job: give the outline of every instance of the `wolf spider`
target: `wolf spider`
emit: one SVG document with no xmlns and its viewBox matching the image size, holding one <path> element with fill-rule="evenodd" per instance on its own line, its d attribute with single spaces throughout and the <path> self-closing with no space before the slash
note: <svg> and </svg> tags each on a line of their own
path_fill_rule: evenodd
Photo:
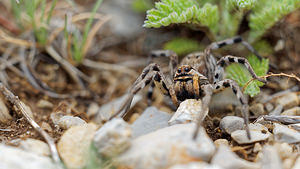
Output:
<svg viewBox="0 0 300 169">
<path fill-rule="evenodd" d="M 145 67 L 129 91 L 129 96 L 118 112 L 114 114 L 112 118 L 116 116 L 122 112 L 121 117 L 124 117 L 130 106 L 134 95 L 153 80 L 155 85 L 160 89 L 162 93 L 170 97 L 173 103 L 178 107 L 179 103 L 187 99 L 202 99 L 202 108 L 201 112 L 206 112 L 210 103 L 211 98 L 213 94 L 226 88 L 230 87 L 238 99 L 242 106 L 242 110 L 248 138 L 250 139 L 250 134 L 248 124 L 249 123 L 248 116 L 248 102 L 237 84 L 231 79 L 223 79 L 224 65 L 231 63 L 236 63 L 243 64 L 248 70 L 253 78 L 265 83 L 267 81 L 258 77 L 253 70 L 249 63 L 245 58 L 228 55 L 220 58 L 217 62 L 211 53 L 212 50 L 236 43 L 240 43 L 253 53 L 260 59 L 262 58 L 249 43 L 245 41 L 239 36 L 232 38 L 210 44 L 203 52 L 192 53 L 188 55 L 181 61 L 180 66 L 177 67 L 178 63 L 178 58 L 175 52 L 164 50 L 159 50 L 151 52 L 151 57 L 155 57 L 160 56 L 169 58 L 170 77 L 173 77 L 173 80 L 166 78 L 158 64 L 152 63 Z M 205 113 L 199 113 L 198 123 L 195 131 L 194 138 L 196 138 L 199 128 L 204 118 L 199 116 Z M 152 97 L 152 92 L 148 93 L 148 97 Z"/>
</svg>

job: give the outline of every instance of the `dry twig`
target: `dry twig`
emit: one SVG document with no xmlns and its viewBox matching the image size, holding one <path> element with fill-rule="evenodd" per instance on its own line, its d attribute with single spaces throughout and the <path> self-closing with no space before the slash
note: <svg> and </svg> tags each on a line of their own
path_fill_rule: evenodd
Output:
<svg viewBox="0 0 300 169">
<path fill-rule="evenodd" d="M 16 107 L 22 114 L 26 119 L 32 126 L 45 140 L 48 144 L 50 149 L 53 161 L 56 163 L 59 168 L 63 168 L 61 160 L 57 151 L 55 143 L 53 139 L 32 119 L 27 111 L 26 112 L 25 104 L 19 100 L 18 96 L 16 96 L 1 83 L 0 84 L 0 89 L 2 93 L 9 102 L 16 106 Z"/>
</svg>

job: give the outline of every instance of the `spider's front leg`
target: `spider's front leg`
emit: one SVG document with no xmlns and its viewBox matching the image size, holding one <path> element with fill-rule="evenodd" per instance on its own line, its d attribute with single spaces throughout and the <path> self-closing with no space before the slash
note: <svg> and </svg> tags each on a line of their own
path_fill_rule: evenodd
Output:
<svg viewBox="0 0 300 169">
<path fill-rule="evenodd" d="M 153 80 L 154 80 L 154 82 L 160 89 L 165 95 L 169 95 L 173 101 L 174 105 L 178 106 L 178 103 L 176 95 L 171 83 L 167 80 L 157 64 L 153 63 L 145 67 L 141 74 L 134 83 L 132 87 L 130 88 L 128 97 L 121 107 L 110 119 L 111 119 L 119 115 L 122 117 L 124 117 L 130 107 L 133 98 L 135 94 L 145 87 L 147 85 Z"/>
<path fill-rule="evenodd" d="M 217 63 L 217 66 L 214 75 L 213 79 L 214 83 L 214 84 L 223 79 L 223 74 L 225 65 L 228 65 L 230 63 L 236 63 L 243 64 L 247 69 L 250 73 L 253 78 L 262 82 L 264 83 L 268 82 L 265 79 L 261 78 L 258 77 L 251 66 L 246 58 L 239 57 L 228 55 L 221 58 L 220 59 Z"/>
<path fill-rule="evenodd" d="M 249 110 L 248 102 L 247 100 L 240 89 L 237 83 L 230 79 L 225 79 L 221 81 L 220 81 L 215 84 L 214 85 L 214 93 L 220 92 L 226 88 L 230 87 L 238 99 L 242 106 L 242 111 L 244 119 L 244 121 L 246 128 L 247 135 L 248 139 L 251 139 L 249 128 L 248 126 L 249 122 L 249 116 L 248 118 Z"/>
</svg>

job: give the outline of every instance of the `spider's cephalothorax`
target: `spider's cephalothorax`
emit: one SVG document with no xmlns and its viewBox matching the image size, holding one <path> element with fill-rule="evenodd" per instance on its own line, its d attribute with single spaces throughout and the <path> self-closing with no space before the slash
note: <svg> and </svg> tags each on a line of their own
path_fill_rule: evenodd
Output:
<svg viewBox="0 0 300 169">
<path fill-rule="evenodd" d="M 223 79 L 224 66 L 231 63 L 236 63 L 243 64 L 248 70 L 252 76 L 254 78 L 262 82 L 266 82 L 265 79 L 260 79 L 255 73 L 249 63 L 245 58 L 228 55 L 220 58 L 217 62 L 211 53 L 212 50 L 235 43 L 241 43 L 245 46 L 260 59 L 262 58 L 247 42 L 242 40 L 242 38 L 238 36 L 233 38 L 213 43 L 206 48 L 204 52 L 193 53 L 186 56 L 181 62 L 180 66 L 178 66 L 178 60 L 177 56 L 174 52 L 163 50 L 153 51 L 150 56 L 153 57 L 160 56 L 170 58 L 169 66 L 170 70 L 170 76 L 174 79 L 169 79 L 165 76 L 157 63 L 152 63 L 146 66 L 129 91 L 129 96 L 127 100 L 116 114 L 112 118 L 123 112 L 121 116 L 123 117 L 129 108 L 134 95 L 140 90 L 150 83 L 153 79 L 155 85 L 162 91 L 162 93 L 170 97 L 175 105 L 178 106 L 180 102 L 189 99 L 202 99 L 202 108 L 201 112 L 206 112 L 210 103 L 211 98 L 213 94 L 222 90 L 230 87 L 235 95 L 236 95 L 241 104 L 248 137 L 250 138 L 250 134 L 248 128 L 248 102 L 241 91 L 238 85 L 232 79 Z M 199 116 L 199 121 L 195 135 L 196 136 L 199 126 L 204 118 Z M 152 98 L 152 90 L 149 90 L 148 97 Z"/>
</svg>

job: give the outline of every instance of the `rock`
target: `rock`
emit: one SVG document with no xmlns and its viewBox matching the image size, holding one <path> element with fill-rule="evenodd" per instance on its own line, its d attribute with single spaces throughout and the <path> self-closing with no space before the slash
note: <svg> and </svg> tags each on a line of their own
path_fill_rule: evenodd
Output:
<svg viewBox="0 0 300 169">
<path fill-rule="evenodd" d="M 63 129 L 67 129 L 73 126 L 83 125 L 87 123 L 86 122 L 80 118 L 79 117 L 67 116 L 63 116 L 60 118 L 59 119 L 57 123 L 58 126 Z"/>
<path fill-rule="evenodd" d="M 202 116 L 205 118 L 208 112 L 200 112 L 202 109 L 202 100 L 188 99 L 184 101 L 183 101 L 177 109 L 175 113 L 169 121 L 169 125 L 179 124 L 186 123 L 195 122 L 196 124 L 199 116 L 199 113 L 203 113 L 206 115 Z"/>
<path fill-rule="evenodd" d="M 285 111 L 280 114 L 282 115 L 286 115 L 295 116 L 299 116 L 300 114 L 300 107 L 295 107 L 291 108 L 287 110 L 285 110 Z"/>
<path fill-rule="evenodd" d="M 249 109 L 255 116 L 259 116 L 265 114 L 264 105 L 261 103 L 256 103 L 258 104 L 251 105 L 249 108 Z"/>
<path fill-rule="evenodd" d="M 119 109 L 126 100 L 128 96 L 128 94 L 126 94 L 121 97 L 114 100 L 100 107 L 96 115 L 95 120 L 98 123 L 102 123 L 104 121 L 108 121 L 111 116 L 117 111 L 119 110 Z M 142 99 L 142 96 L 140 95 L 135 95 L 132 101 L 131 106 L 131 107 L 135 105 L 136 103 Z"/>
<path fill-rule="evenodd" d="M 89 117 L 93 117 L 92 116 L 96 115 L 99 109 L 99 107 L 97 103 L 93 102 L 88 106 L 87 112 L 87 116 Z"/>
<path fill-rule="evenodd" d="M 283 143 L 275 142 L 273 146 L 274 146 L 274 149 L 275 147 L 277 151 L 281 158 L 282 159 L 288 158 L 292 156 L 293 152 L 293 147 L 291 146 L 287 143 Z"/>
<path fill-rule="evenodd" d="M 133 137 L 135 137 L 149 133 L 161 128 L 167 127 L 168 125 L 168 121 L 171 117 L 172 115 L 168 113 L 160 111 L 157 108 L 153 107 L 148 107 L 137 120 L 131 125 L 132 127 L 133 133 Z"/>
<path fill-rule="evenodd" d="M 239 130 L 243 129 L 244 125 L 244 121 L 243 118 L 235 116 L 227 116 L 223 118 L 222 118 L 220 122 L 220 129 L 221 127 L 222 131 L 228 133 L 226 134 L 231 134 L 233 132 L 237 130 Z"/>
<path fill-rule="evenodd" d="M 269 145 L 265 145 L 263 148 L 263 157 L 261 163 L 263 169 L 283 169 L 280 157 L 279 157 L 278 153 L 275 148 Z"/>
<path fill-rule="evenodd" d="M 142 136 L 136 138 L 132 141 L 131 146 L 128 150 L 121 154 L 116 160 L 120 168 L 125 167 L 137 169 L 156 169 L 167 168 L 172 166 L 176 164 L 181 164 L 196 161 L 209 161 L 213 155 L 215 151 L 215 147 L 211 139 L 207 135 L 204 129 L 201 128 L 196 139 L 197 140 L 193 140 L 193 133 L 195 130 L 196 125 L 193 123 L 186 124 L 179 124 L 164 128 Z"/>
<path fill-rule="evenodd" d="M 214 141 L 214 145 L 215 144 L 217 148 L 221 145 L 225 145 L 228 146 L 229 144 L 228 140 L 226 139 L 218 139 Z"/>
<path fill-rule="evenodd" d="M 86 158 L 87 153 L 89 149 L 97 128 L 97 126 L 93 124 L 87 124 L 85 125 L 73 126 L 64 132 L 57 145 L 57 148 L 60 155 L 68 169 L 79 169 L 83 168 L 86 164 L 87 159 Z"/>
<path fill-rule="evenodd" d="M 288 93 L 284 95 L 276 100 L 276 104 L 281 104 L 285 110 L 299 105 L 299 99 L 296 93 L 294 92 L 292 93 Z"/>
<path fill-rule="evenodd" d="M 262 147 L 260 143 L 255 143 L 253 150 L 254 153 L 257 153 L 262 151 Z"/>
<path fill-rule="evenodd" d="M 23 140 L 21 141 L 19 147 L 24 150 L 30 152 L 32 152 L 38 155 L 46 156 L 50 156 L 50 150 L 48 144 L 45 143 L 45 142 L 38 140 L 29 138 L 25 140 Z"/>
<path fill-rule="evenodd" d="M 266 102 L 265 107 L 267 111 L 267 112 L 271 112 L 274 108 L 274 107 L 271 103 L 267 103 Z"/>
<path fill-rule="evenodd" d="M 48 123 L 44 122 L 41 123 L 41 128 L 47 132 L 52 132 L 52 128 L 51 127 Z"/>
<path fill-rule="evenodd" d="M 276 123 L 274 123 L 274 127 L 273 132 L 275 139 L 275 141 L 281 142 L 292 143 L 296 143 L 300 142 L 300 132 L 292 128 L 287 127 L 287 126 Z"/>
<path fill-rule="evenodd" d="M 280 115 L 283 109 L 283 106 L 280 104 L 278 104 L 273 111 L 268 114 L 271 115 Z"/>
<path fill-rule="evenodd" d="M 208 163 L 202 162 L 193 162 L 185 164 L 180 164 L 173 166 L 167 169 L 222 169 L 222 168 L 216 165 L 209 165 Z"/>
<path fill-rule="evenodd" d="M 246 132 L 246 130 L 237 130 L 232 133 L 231 132 L 231 137 L 239 144 L 247 144 L 256 142 L 261 141 L 268 139 L 271 135 L 271 134 L 266 127 L 258 123 L 253 123 L 255 124 L 249 124 L 249 128 L 251 137 L 251 140 L 248 139 Z"/>
<path fill-rule="evenodd" d="M 2 123 L 6 123 L 12 120 L 12 116 L 11 116 L 7 107 L 1 97 L 0 98 L 0 122 Z"/>
<path fill-rule="evenodd" d="M 50 109 L 53 108 L 53 104 L 50 102 L 46 100 L 41 99 L 41 100 L 38 101 L 37 106 L 37 107 L 42 108 L 46 108 Z"/>
<path fill-rule="evenodd" d="M 291 128 L 292 128 L 300 132 L 300 123 L 296 123 L 298 124 L 291 124 L 287 126 Z"/>
<path fill-rule="evenodd" d="M 221 144 L 216 153 L 212 159 L 211 164 L 221 166 L 225 169 L 258 169 L 260 168 L 259 164 L 255 163 L 249 162 L 240 158 L 234 153 L 231 151 L 229 147 Z"/>
<path fill-rule="evenodd" d="M 27 152 L 18 148 L 9 146 L 7 146 L 0 144 L 0 168 L 3 169 L 58 169 L 58 165 L 57 167 L 53 162 L 50 157 L 43 156 L 35 154 L 36 153 Z"/>
<path fill-rule="evenodd" d="M 102 155 L 106 157 L 112 157 L 119 154 L 129 148 L 132 134 L 132 131 L 130 125 L 126 123 L 123 119 L 119 118 L 116 118 L 110 121 L 109 121 L 102 126 L 96 133 L 93 141 L 95 147 L 100 155 Z"/>
<path fill-rule="evenodd" d="M 300 157 L 299 155 L 292 169 L 299 169 L 300 167 Z"/>
</svg>

